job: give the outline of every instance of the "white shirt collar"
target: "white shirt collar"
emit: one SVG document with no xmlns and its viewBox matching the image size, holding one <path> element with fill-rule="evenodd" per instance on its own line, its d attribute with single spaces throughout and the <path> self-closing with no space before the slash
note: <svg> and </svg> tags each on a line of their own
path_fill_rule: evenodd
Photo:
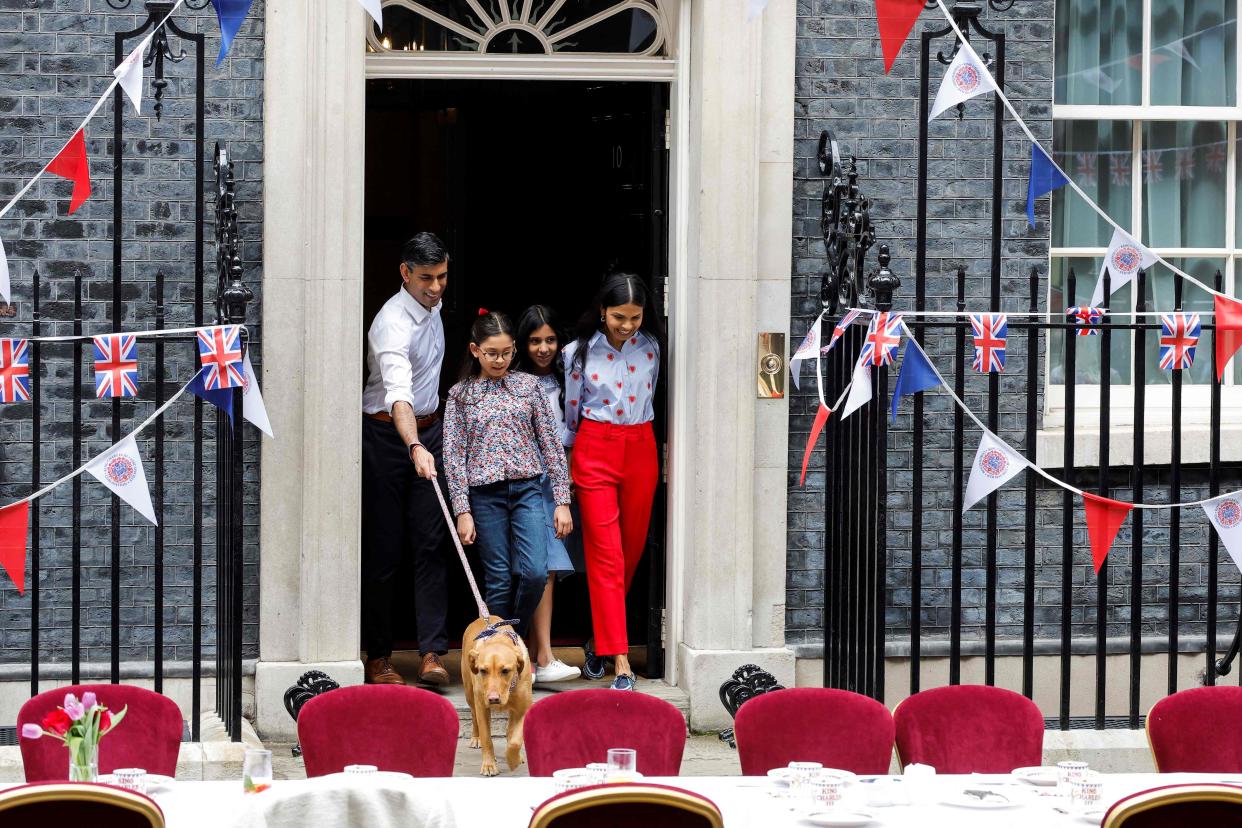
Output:
<svg viewBox="0 0 1242 828">
<path fill-rule="evenodd" d="M 430 311 L 414 298 L 404 286 L 398 292 L 402 306 L 411 316 L 417 323 L 422 323 L 432 316 L 439 315 L 441 311 L 443 302 L 438 302 Z"/>
<path fill-rule="evenodd" d="M 588 350 L 593 351 L 599 349 L 615 352 L 605 333 L 597 330 L 588 343 Z M 644 332 L 640 330 L 632 335 L 622 346 L 620 353 L 627 354 L 640 347 L 646 339 Z"/>
</svg>

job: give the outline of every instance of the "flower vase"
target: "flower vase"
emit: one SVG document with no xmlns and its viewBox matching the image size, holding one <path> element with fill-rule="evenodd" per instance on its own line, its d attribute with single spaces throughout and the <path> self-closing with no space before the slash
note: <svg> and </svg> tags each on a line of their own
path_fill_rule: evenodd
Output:
<svg viewBox="0 0 1242 828">
<path fill-rule="evenodd" d="M 84 743 L 80 745 L 78 750 L 69 750 L 69 782 L 89 782 L 93 783 L 98 781 L 98 743 L 88 745 Z"/>
</svg>

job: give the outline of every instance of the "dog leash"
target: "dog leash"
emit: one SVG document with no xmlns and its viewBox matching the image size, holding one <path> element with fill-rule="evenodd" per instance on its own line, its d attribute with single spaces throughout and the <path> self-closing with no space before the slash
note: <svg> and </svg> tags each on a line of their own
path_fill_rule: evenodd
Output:
<svg viewBox="0 0 1242 828">
<path fill-rule="evenodd" d="M 430 480 L 436 493 L 446 522 L 468 582 L 481 618 L 487 623 L 490 618 L 490 613 L 481 595 L 471 569 L 462 544 L 440 486 L 437 480 Z"/>
</svg>

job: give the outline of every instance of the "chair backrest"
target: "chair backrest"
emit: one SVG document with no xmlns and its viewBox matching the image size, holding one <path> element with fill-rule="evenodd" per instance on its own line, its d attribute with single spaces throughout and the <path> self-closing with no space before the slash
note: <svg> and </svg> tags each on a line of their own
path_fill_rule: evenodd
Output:
<svg viewBox="0 0 1242 828">
<path fill-rule="evenodd" d="M 1222 784 L 1192 784 L 1164 786 L 1136 793 L 1118 800 L 1108 809 L 1102 822 L 1102 828 L 1201 828 L 1209 826 L 1242 825 L 1242 786 Z"/>
<path fill-rule="evenodd" d="M 603 826 L 634 826 L 638 828 L 723 828 L 723 818 L 719 809 L 711 800 L 696 793 L 676 787 L 643 783 L 593 786 L 570 791 L 553 797 L 537 807 L 528 828 L 599 828 Z"/>
<path fill-rule="evenodd" d="M 50 826 L 73 825 L 89 825 L 93 828 L 164 828 L 165 823 L 162 811 L 154 801 L 141 794 L 108 785 L 60 782 L 44 782 L 18 786 L 0 792 L 0 825 L 41 825 Z"/>
<path fill-rule="evenodd" d="M 791 761 L 815 761 L 829 767 L 861 774 L 887 774 L 891 762 L 894 731 L 892 716 L 884 705 L 870 698 L 850 691 L 822 688 L 790 688 L 766 693 L 748 700 L 737 711 L 734 730 L 743 775 L 763 775 L 774 768 L 787 766 Z"/>
<path fill-rule="evenodd" d="M 1224 685 L 1188 689 L 1163 698 L 1151 708 L 1146 721 L 1147 734 L 1156 767 L 1159 772 L 1209 772 L 1242 773 L 1242 687 Z"/>
<path fill-rule="evenodd" d="M 981 773 L 1008 773 L 1017 768 L 1041 765 L 1045 725 L 1042 714 L 1035 703 L 1021 694 L 1002 688 L 978 685 L 957 685 L 922 691 L 902 701 L 893 712 L 898 760 L 902 766 L 917 763 L 933 766 L 940 773 L 956 774 Z"/>
<path fill-rule="evenodd" d="M 336 689 L 310 699 L 299 712 L 297 727 L 308 777 L 339 773 L 349 764 L 369 764 L 381 770 L 403 772 L 418 777 L 452 776 L 459 731 L 459 719 L 451 702 L 431 691 L 400 685 L 360 685 Z"/>
<path fill-rule="evenodd" d="M 622 692 L 609 689 L 590 689 L 559 693 L 539 700 L 528 711 L 523 728 L 530 776 L 551 776 L 557 769 L 581 767 L 594 762 L 604 762 L 609 748 L 634 748 L 637 752 L 638 771 L 647 776 L 679 776 L 687 732 L 685 719 L 675 706 L 663 700 L 635 692 Z"/>
<path fill-rule="evenodd" d="M 43 692 L 28 700 L 18 712 L 17 731 L 26 723 L 39 724 L 46 715 L 62 704 L 67 693 L 72 693 L 80 700 L 85 692 L 95 692 L 98 702 L 114 713 L 128 707 L 125 719 L 100 741 L 99 773 L 112 773 L 116 768 L 141 767 L 151 773 L 174 777 L 183 730 L 183 720 L 178 706 L 171 699 L 147 689 L 132 685 L 95 684 L 67 686 Z M 36 740 L 19 739 L 26 780 L 30 782 L 68 780 L 68 753 L 60 740 L 44 737 Z"/>
</svg>

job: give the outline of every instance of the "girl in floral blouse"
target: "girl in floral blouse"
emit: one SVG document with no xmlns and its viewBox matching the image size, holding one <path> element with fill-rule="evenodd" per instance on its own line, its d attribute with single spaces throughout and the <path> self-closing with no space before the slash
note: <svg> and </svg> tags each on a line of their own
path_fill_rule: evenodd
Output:
<svg viewBox="0 0 1242 828">
<path fill-rule="evenodd" d="M 572 531 L 568 472 L 558 424 L 547 399 L 533 376 L 509 371 L 515 350 L 512 322 L 504 314 L 481 311 L 471 330 L 468 361 L 461 381 L 450 390 L 444 414 L 444 464 L 458 533 L 464 545 L 477 542 L 484 571 L 485 600 L 492 615 L 518 619 L 518 633 L 525 636 L 549 574 L 542 481 L 545 468 L 555 497 L 554 528 L 559 538 Z"/>
</svg>

